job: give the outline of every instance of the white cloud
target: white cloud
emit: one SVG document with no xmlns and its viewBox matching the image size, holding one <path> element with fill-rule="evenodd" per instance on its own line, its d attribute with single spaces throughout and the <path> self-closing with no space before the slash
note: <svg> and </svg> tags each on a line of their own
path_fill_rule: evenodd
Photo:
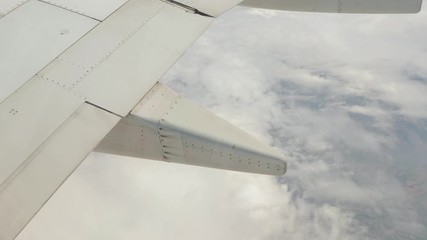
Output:
<svg viewBox="0 0 427 240">
<path fill-rule="evenodd" d="M 427 34 L 420 32 L 425 26 L 427 14 L 401 16 L 397 15 L 336 15 L 292 13 L 283 14 L 276 12 L 270 14 L 257 10 L 247 12 L 243 9 L 235 11 L 218 24 L 222 27 L 214 28 L 191 50 L 199 54 L 199 59 L 193 59 L 189 54 L 171 71 L 167 82 L 181 92 L 224 116 L 246 129 L 256 133 L 278 146 L 289 156 L 291 168 L 287 176 L 292 191 L 302 192 L 301 201 L 327 202 L 356 214 L 354 219 L 362 218 L 360 227 L 373 225 L 384 230 L 370 229 L 363 238 L 380 238 L 382 233 L 389 231 L 394 235 L 407 236 L 410 232 L 416 236 L 425 236 L 427 230 L 419 220 L 427 216 L 418 216 L 410 198 L 397 180 L 395 173 L 404 160 L 393 155 L 401 146 L 402 125 L 396 125 L 402 120 L 412 122 L 424 121 L 427 117 L 426 72 L 425 58 L 427 52 L 422 42 L 427 41 Z M 174 72 L 182 68 L 202 70 L 209 69 L 209 78 L 203 75 L 191 76 L 192 71 Z M 317 162 L 324 163 L 322 171 L 315 173 L 308 171 Z M 187 82 L 186 88 L 181 88 L 180 80 Z M 207 85 L 204 92 L 193 91 Z M 374 214 L 370 213 L 372 209 L 384 209 Z M 404 211 L 414 213 L 400 217 Z M 236 84 L 240 86 L 240 93 L 235 91 Z M 400 224 L 399 217 L 409 224 Z M 410 225 L 418 226 L 414 232 Z M 238 59 L 239 64 L 228 59 Z M 218 79 L 215 73 L 222 73 Z M 213 94 L 221 97 L 209 97 Z M 426 224 L 426 219 L 420 221 Z"/>
<path fill-rule="evenodd" d="M 306 202 L 301 199 L 294 199 L 287 186 L 276 184 L 275 178 L 250 174 L 227 172 L 152 161 L 143 161 L 129 158 L 119 159 L 103 154 L 93 154 L 60 190 L 21 235 L 19 239 L 199 239 L 281 239 L 286 236 L 296 239 L 305 239 L 320 236 L 320 239 L 357 239 L 358 234 L 352 225 L 354 221 L 349 214 L 328 204 L 319 205 Z M 39 221 L 43 221 L 44 228 L 40 228 Z"/>
</svg>

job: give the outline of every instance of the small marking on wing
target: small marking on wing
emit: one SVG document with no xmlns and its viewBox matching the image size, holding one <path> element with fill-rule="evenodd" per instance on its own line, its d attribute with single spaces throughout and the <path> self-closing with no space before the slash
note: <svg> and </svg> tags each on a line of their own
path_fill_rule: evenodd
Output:
<svg viewBox="0 0 427 240">
<path fill-rule="evenodd" d="M 14 115 L 18 114 L 19 111 L 17 109 L 13 108 L 8 112 L 12 115 Z"/>
</svg>

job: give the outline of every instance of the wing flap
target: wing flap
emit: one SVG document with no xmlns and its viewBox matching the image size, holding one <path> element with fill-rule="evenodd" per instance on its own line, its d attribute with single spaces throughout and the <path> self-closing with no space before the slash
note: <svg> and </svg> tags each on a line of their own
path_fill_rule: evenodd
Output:
<svg viewBox="0 0 427 240">
<path fill-rule="evenodd" d="M 192 44 L 211 23 L 214 19 L 194 14 L 190 14 L 180 9 L 164 3 L 162 9 L 157 13 L 146 23 L 139 29 L 120 47 L 91 72 L 87 76 L 74 90 L 86 96 L 92 102 L 122 116 L 126 116 L 141 98 Z M 130 8 L 142 5 L 138 1 L 138 4 L 127 6 Z M 117 12 L 121 15 L 127 15 L 121 12 Z M 99 90 L 102 85 L 102 91 Z"/>
<path fill-rule="evenodd" d="M 158 0 L 131 0 L 104 21 L 57 59 L 41 73 L 44 77 L 52 79 L 60 85 L 64 85 L 77 94 L 83 96 L 90 102 L 122 116 L 126 116 L 141 98 L 145 94 L 212 22 L 212 18 L 197 15 Z"/>
<path fill-rule="evenodd" d="M 158 83 L 141 101 L 128 117 L 123 118 L 98 146 L 95 150 L 102 152 L 121 155 L 195 165 L 214 168 L 273 175 L 283 175 L 286 171 L 286 164 L 283 160 L 283 156 L 274 149 L 261 143 L 251 136 L 222 119 L 190 102 L 182 98 L 162 84 Z"/>
</svg>

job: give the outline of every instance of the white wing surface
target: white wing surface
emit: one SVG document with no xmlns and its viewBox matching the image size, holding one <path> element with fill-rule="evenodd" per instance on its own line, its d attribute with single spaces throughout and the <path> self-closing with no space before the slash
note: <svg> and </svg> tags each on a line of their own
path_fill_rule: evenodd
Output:
<svg viewBox="0 0 427 240">
<path fill-rule="evenodd" d="M 196 9 L 202 1 L 193 1 L 194 7 L 170 1 L 150 0 L 117 0 L 67 1 L 63 0 L 29 1 L 5 0 L 0 2 L 0 179 L 0 239 L 14 239 L 63 182 L 122 117 L 127 116 L 138 102 L 168 69 L 209 25 L 215 16 L 235 5 L 234 1 L 219 1 L 212 9 L 205 4 L 201 4 L 206 12 Z"/>
</svg>

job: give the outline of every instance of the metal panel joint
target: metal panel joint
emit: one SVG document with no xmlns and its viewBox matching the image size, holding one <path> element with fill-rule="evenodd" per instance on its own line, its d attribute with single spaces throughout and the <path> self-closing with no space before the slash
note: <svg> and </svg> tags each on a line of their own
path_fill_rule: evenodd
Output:
<svg viewBox="0 0 427 240">
<path fill-rule="evenodd" d="M 214 17 L 195 8 L 184 4 L 173 0 L 160 0 L 166 3 L 182 9 L 186 11 L 186 12 L 190 12 L 194 14 L 200 15 L 206 17 L 214 18 Z"/>
</svg>

